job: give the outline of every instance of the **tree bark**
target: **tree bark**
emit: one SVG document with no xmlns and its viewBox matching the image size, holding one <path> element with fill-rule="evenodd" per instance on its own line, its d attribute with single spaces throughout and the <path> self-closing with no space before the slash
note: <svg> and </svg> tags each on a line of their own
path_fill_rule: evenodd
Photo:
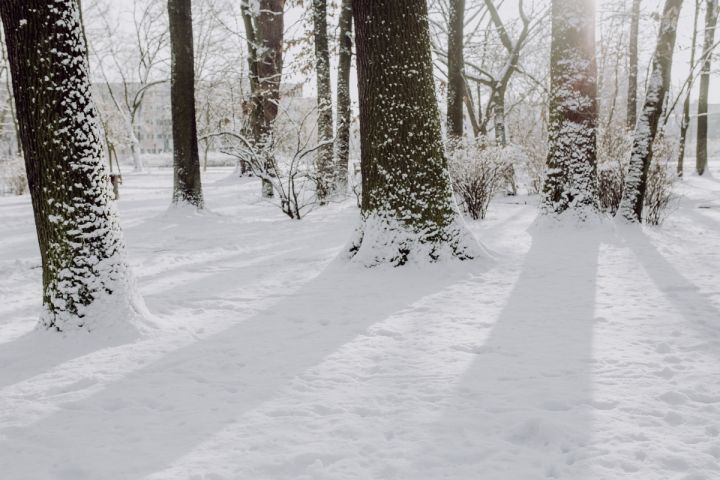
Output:
<svg viewBox="0 0 720 480">
<path fill-rule="evenodd" d="M 708 124 L 708 100 L 713 47 L 715 35 L 715 30 L 718 19 L 718 0 L 706 0 L 705 32 L 703 50 L 703 64 L 700 77 L 700 85 L 698 101 L 697 130 L 696 159 L 696 170 L 699 175 L 703 175 L 707 167 L 708 155 L 708 142 L 707 138 Z"/>
<path fill-rule="evenodd" d="M 327 25 L 327 0 L 313 0 L 313 14 L 315 51 L 317 82 L 318 130 L 318 143 L 329 142 L 324 146 L 318 149 L 316 164 L 317 171 L 316 194 L 320 204 L 324 204 L 333 191 L 334 176 L 333 157 L 333 146 L 330 142 L 333 138 L 332 98 L 330 70 L 330 64 Z"/>
<path fill-rule="evenodd" d="M 469 259 L 477 254 L 478 248 L 469 237 L 458 217 L 457 209 L 453 201 L 441 133 L 440 117 L 434 86 L 426 0 L 354 0 L 353 11 L 356 31 L 361 139 L 361 163 L 363 182 L 361 209 L 363 222 L 351 251 L 356 261 L 369 266 L 385 263 L 399 266 L 411 261 L 427 262 L 448 258 Z"/>
<path fill-rule="evenodd" d="M 693 28 L 690 61 L 690 71 L 688 81 L 687 92 L 684 100 L 682 118 L 680 128 L 679 147 L 677 165 L 677 176 L 682 177 L 684 173 L 684 162 L 687 139 L 687 132 L 689 128 L 690 122 L 691 94 L 694 81 L 694 70 L 696 57 L 699 15 L 700 11 L 701 0 L 695 0 L 695 4 Z"/>
<path fill-rule="evenodd" d="M 342 0 L 339 24 L 339 36 L 338 41 L 339 47 L 338 68 L 337 105 L 336 138 L 335 143 L 335 172 L 338 192 L 343 195 L 347 192 L 349 164 L 350 130 L 352 118 L 351 113 L 350 80 L 353 42 L 352 35 L 352 0 Z"/>
<path fill-rule="evenodd" d="M 666 0 L 662 16 L 655 53 L 653 59 L 651 72 L 645 100 L 635 131 L 628 172 L 626 176 L 624 193 L 617 214 L 632 223 L 641 223 L 649 168 L 653 157 L 653 147 L 671 79 L 672 61 L 676 38 L 678 20 L 683 0 Z"/>
<path fill-rule="evenodd" d="M 273 143 L 273 125 L 278 113 L 283 65 L 284 13 L 285 0 L 257 0 L 258 11 L 251 10 L 248 0 L 240 0 L 246 32 L 249 54 L 249 72 L 251 91 L 251 99 L 248 106 L 248 132 L 255 147 L 266 156 L 265 169 L 271 172 L 274 164 L 272 157 Z M 273 185 L 268 179 L 262 179 L 262 197 L 273 197 Z"/>
<path fill-rule="evenodd" d="M 447 100 L 447 133 L 449 138 L 461 138 L 463 134 L 463 115 L 465 91 L 464 66 L 464 26 L 465 0 L 450 0 L 448 27 L 448 77 Z"/>
<path fill-rule="evenodd" d="M 638 75 L 638 51 L 640 14 L 641 0 L 633 0 L 630 17 L 629 59 L 628 68 L 628 82 L 627 105 L 626 123 L 628 129 L 634 129 L 637 119 L 637 97 Z"/>
<path fill-rule="evenodd" d="M 596 138 L 598 117 L 597 96 L 597 72 L 595 54 L 595 0 L 552 0 L 551 79 L 547 173 L 544 189 L 544 210 L 548 213 L 561 214 L 567 211 L 573 212 L 581 221 L 596 210 Z"/>
<path fill-rule="evenodd" d="M 191 7 L 191 0 L 168 0 L 169 23 L 171 47 L 171 105 L 173 144 L 174 174 L 173 204 L 189 204 L 199 209 L 203 208 L 203 200 L 197 134 L 195 95 L 195 83 L 192 12 Z"/>
<path fill-rule="evenodd" d="M 43 328 L 65 332 L 78 330 L 91 331 L 108 327 L 128 325 L 135 309 L 122 236 L 103 159 L 101 137 L 97 112 L 91 97 L 91 85 L 88 73 L 87 49 L 82 37 L 79 10 L 76 0 L 4 0 L 0 6 L 13 82 L 13 88 L 42 262 L 43 276 L 43 311 L 40 322 Z"/>
</svg>

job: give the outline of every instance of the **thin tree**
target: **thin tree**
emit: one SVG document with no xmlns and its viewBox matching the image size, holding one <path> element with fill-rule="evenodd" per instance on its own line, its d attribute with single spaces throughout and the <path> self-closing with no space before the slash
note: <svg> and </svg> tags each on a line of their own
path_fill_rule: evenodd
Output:
<svg viewBox="0 0 720 480">
<path fill-rule="evenodd" d="M 544 187 L 544 209 L 547 213 L 560 214 L 570 210 L 581 220 L 587 218 L 588 214 L 596 209 L 596 155 L 598 111 L 597 106 L 597 77 L 595 53 L 595 0 L 552 0 L 551 85 L 548 136 L 547 174 Z"/>
<path fill-rule="evenodd" d="M 649 169 L 653 156 L 653 147 L 671 79 L 672 62 L 677 32 L 677 25 L 682 4 L 682 0 L 666 0 L 662 15 L 656 48 L 652 63 L 652 68 L 643 107 L 635 129 L 633 144 L 628 172 L 626 176 L 625 187 L 617 215 L 632 223 L 641 223 Z"/>
<path fill-rule="evenodd" d="M 684 173 L 684 162 L 687 139 L 687 134 L 690 124 L 691 94 L 695 76 L 694 67 L 695 69 L 698 29 L 699 14 L 700 12 L 701 0 L 695 0 L 694 16 L 693 27 L 690 62 L 690 72 L 687 81 L 687 89 L 683 105 L 682 120 L 681 118 L 678 156 L 677 165 L 677 173 L 680 178 Z"/>
<path fill-rule="evenodd" d="M 700 85 L 698 101 L 696 156 L 696 170 L 699 175 L 703 175 L 707 167 L 708 155 L 708 141 L 707 137 L 708 125 L 708 102 L 712 54 L 714 45 L 715 31 L 718 19 L 718 0 L 706 0 L 706 9 L 704 42 L 702 55 L 703 63 L 700 78 Z"/>
<path fill-rule="evenodd" d="M 318 129 L 318 143 L 328 142 L 318 150 L 316 163 L 317 169 L 316 194 L 320 204 L 324 204 L 332 193 L 334 180 L 333 151 L 333 146 L 330 142 L 333 136 L 332 96 L 331 87 L 329 45 L 327 27 L 327 0 L 313 0 L 313 16 L 315 55 L 315 63 L 317 79 Z"/>
<path fill-rule="evenodd" d="M 351 250 L 357 261 L 365 265 L 390 264 L 398 266 L 414 260 L 425 262 L 448 258 L 469 259 L 478 253 L 461 222 L 453 200 L 442 141 L 440 118 L 434 86 L 426 0 L 354 0 L 353 7 L 356 36 L 360 114 L 362 186 L 362 224 Z"/>
<path fill-rule="evenodd" d="M 188 204 L 198 208 L 203 208 L 203 199 L 198 148 L 195 103 L 195 82 L 192 15 L 191 0 L 168 0 L 169 25 L 171 46 L 171 105 L 173 144 L 174 176 L 173 204 Z"/>
<path fill-rule="evenodd" d="M 104 166 L 98 117 L 91 95 L 86 46 L 82 34 L 79 8 L 76 0 L 4 0 L 0 7 L 13 82 L 13 88 L 42 262 L 44 310 L 40 322 L 43 328 L 64 332 L 101 329 L 117 324 L 126 325 L 135 312 L 121 231 L 111 197 L 108 177 Z"/>
<path fill-rule="evenodd" d="M 352 0 L 342 0 L 339 22 L 339 32 L 338 43 L 339 47 L 338 62 L 337 101 L 337 114 L 335 148 L 335 170 L 337 186 L 337 191 L 341 194 L 347 193 L 349 162 L 351 114 L 350 80 L 353 44 L 352 31 Z"/>
<path fill-rule="evenodd" d="M 464 33 L 465 11 L 465 0 L 450 0 L 449 4 L 448 35 L 448 75 L 447 98 L 447 133 L 450 138 L 460 138 L 463 134 L 464 101 L 466 92 L 464 73 Z"/>
<path fill-rule="evenodd" d="M 641 0 L 632 0 L 632 4 L 630 16 L 630 33 L 628 53 L 629 58 L 628 65 L 628 82 L 627 105 L 626 123 L 628 129 L 634 129 L 637 119 L 637 100 L 638 78 L 638 51 L 640 14 Z"/>
<path fill-rule="evenodd" d="M 254 148 L 266 155 L 265 168 L 270 171 L 274 162 L 271 157 L 273 148 L 273 125 L 278 113 L 283 65 L 284 13 L 285 0 L 258 0 L 252 4 L 246 0 L 240 2 L 248 49 L 248 61 L 251 97 L 246 106 L 248 117 L 247 133 Z M 273 197 L 273 183 L 263 178 L 262 185 L 262 196 Z"/>
</svg>

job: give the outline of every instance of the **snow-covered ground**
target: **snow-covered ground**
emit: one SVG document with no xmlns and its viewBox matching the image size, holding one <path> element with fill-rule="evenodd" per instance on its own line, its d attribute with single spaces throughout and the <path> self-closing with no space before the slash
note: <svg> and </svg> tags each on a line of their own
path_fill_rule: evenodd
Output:
<svg viewBox="0 0 720 480">
<path fill-rule="evenodd" d="M 396 479 L 400 480 L 663 479 L 713 480 L 720 477 L 720 180 L 689 177 L 678 187 L 682 194 L 676 213 L 660 228 L 635 229 L 608 224 L 580 230 L 533 227 L 537 209 L 522 197 L 495 202 L 488 220 L 470 225 L 495 258 L 462 264 L 366 270 L 337 258 L 352 233 L 358 214 L 350 202 L 318 210 L 299 223 L 287 219 L 275 208 L 259 200 L 257 183 L 229 181 L 230 170 L 216 169 L 204 177 L 208 214 L 168 211 L 171 175 L 167 170 L 126 176 L 120 205 L 130 258 L 155 326 L 134 342 L 110 344 L 83 338 L 61 340 L 33 331 L 40 297 L 41 272 L 28 196 L 0 198 L 0 479 L 155 480 Z"/>
</svg>

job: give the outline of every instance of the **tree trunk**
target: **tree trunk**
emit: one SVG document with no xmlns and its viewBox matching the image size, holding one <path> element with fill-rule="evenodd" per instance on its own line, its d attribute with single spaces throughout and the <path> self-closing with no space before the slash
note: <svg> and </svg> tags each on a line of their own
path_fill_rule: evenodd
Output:
<svg viewBox="0 0 720 480">
<path fill-rule="evenodd" d="M 460 220 L 452 195 L 441 133 L 440 117 L 434 87 L 426 0 L 354 0 L 353 6 L 356 34 L 361 135 L 362 205 L 363 223 L 351 251 L 358 262 L 370 266 L 384 263 L 399 266 L 411 261 L 427 262 L 448 258 L 469 259 L 478 254 L 479 248 L 469 236 Z"/>
<path fill-rule="evenodd" d="M 494 95 L 494 99 L 492 103 L 492 111 L 495 139 L 496 145 L 504 147 L 507 145 L 505 113 L 505 88 L 498 87 L 493 94 Z"/>
<path fill-rule="evenodd" d="M 330 66 L 327 26 L 327 0 L 313 0 L 313 12 L 314 36 L 317 82 L 318 128 L 318 143 L 329 142 L 324 146 L 318 149 L 316 163 L 317 171 L 316 194 L 320 204 L 324 204 L 332 193 L 334 180 L 333 155 L 333 147 L 331 141 L 333 137 L 332 94 L 331 89 Z"/>
<path fill-rule="evenodd" d="M 171 47 L 171 104 L 174 168 L 173 204 L 189 204 L 199 209 L 203 208 L 203 199 L 197 136 L 195 102 L 193 34 L 191 0 L 168 0 L 169 23 Z"/>
<path fill-rule="evenodd" d="M 628 172 L 626 176 L 625 187 L 619 209 L 617 213 L 631 223 L 641 222 L 649 168 L 653 158 L 653 145 L 657 133 L 659 120 L 662 113 L 671 78 L 672 61 L 676 38 L 678 20 L 683 0 L 666 0 L 662 18 L 648 86 L 645 101 L 635 131 Z"/>
<path fill-rule="evenodd" d="M 254 146 L 266 156 L 265 169 L 273 174 L 274 159 L 272 158 L 273 144 L 273 123 L 277 117 L 283 66 L 284 10 L 285 0 L 257 0 L 257 11 L 251 9 L 248 0 L 240 0 L 246 32 L 249 54 L 251 97 L 248 114 L 249 120 L 249 133 Z M 273 185 L 268 179 L 262 179 L 262 197 L 273 197 Z"/>
<path fill-rule="evenodd" d="M 695 0 L 695 6 L 693 27 L 690 62 L 690 71 L 688 81 L 687 92 L 684 100 L 682 118 L 680 128 L 679 147 L 677 165 L 677 176 L 682 177 L 684 173 L 684 162 L 687 139 L 687 133 L 690 123 L 690 113 L 692 88 L 694 81 L 694 70 L 696 55 L 696 51 L 698 31 L 698 25 L 701 0 Z"/>
<path fill-rule="evenodd" d="M 638 75 L 638 49 L 640 12 L 641 0 L 633 0 L 631 11 L 630 22 L 629 54 L 628 75 L 627 111 L 626 118 L 627 129 L 634 129 L 637 119 L 637 97 Z"/>
<path fill-rule="evenodd" d="M 547 213 L 561 214 L 569 210 L 582 220 L 596 211 L 596 138 L 598 117 L 597 102 L 597 73 L 595 55 L 595 2 L 591 0 L 552 0 L 551 78 L 547 174 L 544 189 L 544 208 Z"/>
<path fill-rule="evenodd" d="M 350 80 L 352 53 L 352 0 L 342 0 L 339 24 L 339 36 L 338 41 L 339 47 L 338 70 L 336 140 L 335 138 L 335 168 L 337 191 L 342 195 L 346 194 L 348 185 L 350 129 L 352 119 L 351 114 Z"/>
<path fill-rule="evenodd" d="M 464 67 L 464 26 L 465 0 L 450 0 L 448 28 L 448 77 L 447 100 L 447 133 L 449 138 L 461 138 L 463 134 L 463 113 L 465 92 Z"/>
<path fill-rule="evenodd" d="M 75 0 L 6 0 L 0 3 L 0 14 L 3 22 L 30 191 L 34 212 L 43 270 L 43 302 L 42 327 L 63 332 L 103 330 L 112 326 L 123 328 L 136 313 L 124 250 L 124 244 L 103 159 L 98 115 L 91 97 L 86 46 L 82 38 L 78 5 Z"/>
<path fill-rule="evenodd" d="M 133 161 L 134 172 L 144 172 L 144 166 L 141 155 L 141 149 L 140 142 L 135 132 L 135 127 L 134 122 L 131 121 L 129 125 L 131 154 Z"/>
<path fill-rule="evenodd" d="M 703 52 L 703 64 L 700 79 L 700 85 L 698 103 L 697 128 L 696 163 L 696 170 L 699 175 L 703 175 L 707 167 L 708 155 L 708 142 L 707 138 L 708 124 L 708 99 L 713 45 L 715 36 L 715 30 L 718 18 L 718 0 L 706 0 L 705 30 Z"/>
</svg>

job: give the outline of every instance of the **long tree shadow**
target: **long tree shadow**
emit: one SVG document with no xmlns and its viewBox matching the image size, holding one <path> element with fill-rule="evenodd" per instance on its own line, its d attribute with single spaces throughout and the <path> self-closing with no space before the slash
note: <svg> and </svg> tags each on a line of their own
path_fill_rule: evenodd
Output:
<svg viewBox="0 0 720 480">
<path fill-rule="evenodd" d="M 8 478 L 32 478 L 115 479 L 138 478 L 162 468 L 248 410 L 269 399 L 293 378 L 366 330 L 369 326 L 421 298 L 467 277 L 467 268 L 478 270 L 477 265 L 448 269 L 441 266 L 420 270 L 367 271 L 337 261 L 308 284 L 276 305 L 235 327 L 172 353 L 83 400 L 61 406 L 57 412 L 26 428 L 6 431 L 0 452 L 0 461 Z"/>
<path fill-rule="evenodd" d="M 427 442 L 414 466 L 417 471 L 415 478 L 494 479 L 586 478 L 588 474 L 578 462 L 577 451 L 589 442 L 592 426 L 592 362 L 594 311 L 600 232 L 570 229 L 536 231 L 519 278 L 507 303 L 492 331 L 483 343 L 480 331 L 470 354 L 478 356 L 460 380 L 454 397 L 443 415 L 429 430 Z"/>
<path fill-rule="evenodd" d="M 658 250 L 645 233 L 638 229 L 624 229 L 621 234 L 624 241 L 634 254 L 650 278 L 660 291 L 687 321 L 688 325 L 694 327 L 711 345 L 708 349 L 720 355 L 720 309 L 706 296 L 701 293 L 699 288 L 679 272 Z"/>
</svg>

